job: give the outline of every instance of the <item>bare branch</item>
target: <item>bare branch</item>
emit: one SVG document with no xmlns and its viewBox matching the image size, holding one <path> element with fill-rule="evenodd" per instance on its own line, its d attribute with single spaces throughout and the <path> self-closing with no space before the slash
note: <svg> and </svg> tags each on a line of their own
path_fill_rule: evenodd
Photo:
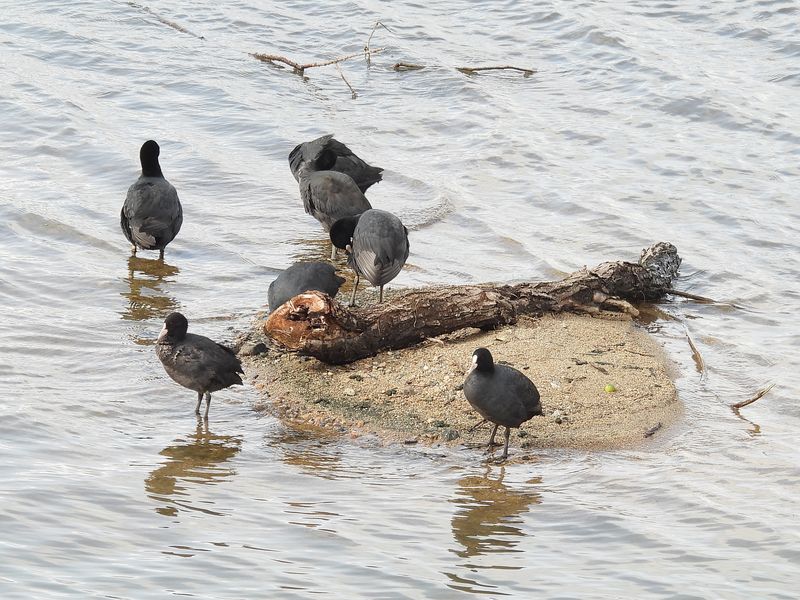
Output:
<svg viewBox="0 0 800 600">
<path fill-rule="evenodd" d="M 661 429 L 663 425 L 660 421 L 656 425 L 650 428 L 646 431 L 644 432 L 643 437 L 646 438 L 652 437 L 655 433 Z"/>
<path fill-rule="evenodd" d="M 528 77 L 537 72 L 535 69 L 530 69 L 507 65 L 502 66 L 474 67 L 456 67 L 457 70 L 467 75 L 472 75 L 480 71 L 499 70 L 513 70 L 522 72 L 524 77 Z"/>
<path fill-rule="evenodd" d="M 303 66 L 285 57 L 278 55 L 251 53 L 253 57 L 260 61 L 270 63 L 283 63 L 293 68 L 295 73 L 302 74 Z"/>
<path fill-rule="evenodd" d="M 418 70 L 426 68 L 422 65 L 410 63 L 398 62 L 393 65 L 393 69 L 396 71 L 401 71 Z"/>
<path fill-rule="evenodd" d="M 204 36 L 197 34 L 177 23 L 169 20 L 152 11 L 148 6 L 141 5 L 132 1 L 127 3 L 133 7 L 141 10 L 155 17 L 161 23 L 170 27 L 179 32 L 190 35 L 199 39 L 205 40 Z"/>
<path fill-rule="evenodd" d="M 772 383 L 764 388 L 760 389 L 754 396 L 749 399 L 731 405 L 731 408 L 736 411 L 755 402 L 761 398 L 769 392 L 775 385 L 775 383 Z"/>
<path fill-rule="evenodd" d="M 705 363 L 703 357 L 694 343 L 685 324 L 684 323 L 685 334 L 692 353 L 692 357 L 696 365 L 696 369 L 700 375 L 702 380 L 706 379 L 707 373 Z"/>
<path fill-rule="evenodd" d="M 251 56 L 260 61 L 270 63 L 282 63 L 292 67 L 295 74 L 303 75 L 305 70 L 310 68 L 321 67 L 339 63 L 358 56 L 362 56 L 364 52 L 358 52 L 325 61 L 301 64 L 284 56 L 279 55 L 256 53 L 251 53 Z M 370 51 L 374 54 L 384 51 L 387 48 L 378 48 Z"/>
<path fill-rule="evenodd" d="M 357 94 L 356 92 L 348 81 L 345 77 L 338 63 L 336 65 L 337 70 L 339 73 L 342 79 L 350 90 L 352 98 L 352 99 L 356 99 L 357 98 Z"/>
<path fill-rule="evenodd" d="M 742 306 L 736 304 L 731 302 L 723 302 L 715 300 L 711 298 L 693 294 L 688 292 L 677 290 L 670 288 L 667 293 L 676 296 L 692 300 L 702 304 L 712 304 L 720 306 L 727 306 L 736 309 L 742 309 Z"/>
<path fill-rule="evenodd" d="M 708 304 L 717 304 L 718 302 L 710 298 L 697 295 L 687 292 L 674 289 L 671 288 L 668 292 L 668 294 L 689 299 L 694 300 L 701 303 Z"/>
<path fill-rule="evenodd" d="M 386 27 L 380 20 L 376 21 L 364 47 L 365 60 L 369 66 L 371 63 L 371 55 L 372 51 L 370 47 L 370 43 L 373 36 L 378 27 L 382 27 L 391 33 L 391 30 L 387 27 Z"/>
</svg>

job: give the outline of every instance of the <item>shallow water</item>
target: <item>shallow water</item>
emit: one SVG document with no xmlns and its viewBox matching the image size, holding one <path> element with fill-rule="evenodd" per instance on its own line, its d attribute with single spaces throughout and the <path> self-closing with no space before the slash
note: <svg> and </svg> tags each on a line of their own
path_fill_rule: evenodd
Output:
<svg viewBox="0 0 800 600">
<path fill-rule="evenodd" d="M 800 143 L 800 9 L 791 1 L 715 3 L 692 8 L 673 2 L 475 2 L 411 3 L 347 2 L 126 3 L 98 2 L 24 2 L 3 6 L 0 22 L 0 370 L 0 597 L 9 598 L 321 597 L 450 598 L 468 594 L 525 598 L 793 598 L 800 573 L 800 530 L 797 517 L 800 337 L 797 330 Z M 607 259 L 632 258 L 653 241 L 671 240 L 684 258 L 679 287 L 723 302 L 705 305 L 675 299 L 651 327 L 681 371 L 677 383 L 686 411 L 684 422 L 635 450 L 598 453 L 548 450 L 530 465 L 487 465 L 480 454 L 388 447 L 294 431 L 254 409 L 258 397 L 250 386 L 215 394 L 208 429 L 195 422 L 192 394 L 168 381 L 151 348 L 165 314 L 176 309 L 188 314 L 192 330 L 229 341 L 266 302 L 266 287 L 278 271 L 300 257 L 324 257 L 328 249 L 318 224 L 304 213 L 285 156 L 297 142 L 331 131 L 387 174 L 368 194 L 374 206 L 395 211 L 411 229 L 411 262 L 393 286 L 547 278 Z M 148 252 L 131 259 L 117 219 L 125 191 L 138 174 L 138 147 L 148 137 L 161 142 L 163 171 L 178 190 L 186 212 L 183 229 L 161 265 Z M 368 68 L 356 59 L 341 68 L 359 96 L 354 101 L 334 68 L 309 70 L 307 81 L 254 60 L 248 52 L 275 52 L 308 61 L 360 50 L 377 18 L 391 29 L 378 29 L 371 46 L 389 46 Z M 540 69 L 529 79 L 508 71 L 467 77 L 452 67 L 504 63 Z M 771 381 L 778 385 L 738 418 L 728 407 Z M 398 61 L 426 64 L 424 71 L 397 74 L 390 67 Z M 704 370 L 692 360 L 687 333 L 703 358 Z"/>
</svg>

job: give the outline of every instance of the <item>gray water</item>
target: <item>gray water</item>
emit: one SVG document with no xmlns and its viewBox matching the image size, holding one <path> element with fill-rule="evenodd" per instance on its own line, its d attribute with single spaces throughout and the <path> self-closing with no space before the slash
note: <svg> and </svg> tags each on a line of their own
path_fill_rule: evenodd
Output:
<svg viewBox="0 0 800 600">
<path fill-rule="evenodd" d="M 800 231 L 800 10 L 795 2 L 393 2 L 130 2 L 0 2 L 0 598 L 453 598 L 476 594 L 489 598 L 795 598 L 800 578 L 800 530 L 797 511 L 800 341 L 797 239 Z M 720 301 L 712 305 L 673 299 L 650 327 L 677 366 L 684 420 L 637 449 L 613 452 L 541 451 L 533 464 L 493 465 L 477 452 L 398 448 L 293 430 L 255 408 L 260 399 L 250 385 L 216 394 L 207 430 L 194 419 L 192 394 L 168 380 L 151 349 L 165 313 L 181 309 L 196 332 L 229 341 L 263 308 L 271 278 L 297 258 L 325 257 L 328 247 L 319 225 L 304 213 L 285 158 L 294 144 L 331 131 L 387 174 L 368 194 L 374 206 L 395 211 L 411 229 L 410 263 L 391 287 L 554 277 L 608 259 L 631 259 L 656 240 L 672 241 L 684 259 L 679 287 Z M 160 141 L 163 173 L 177 187 L 185 209 L 184 227 L 161 266 L 149 252 L 132 259 L 117 220 L 126 189 L 138 175 L 138 147 L 149 137 Z M 307 80 L 254 60 L 248 52 L 276 52 L 308 62 L 360 50 L 378 18 L 391 30 L 378 29 L 371 46 L 388 46 L 368 67 L 358 58 L 341 67 L 359 97 L 355 101 L 334 67 L 309 70 Z M 528 79 L 510 71 L 467 77 L 453 67 L 506 63 L 540 70 Z M 728 406 L 773 381 L 776 388 L 736 416 Z M 400 61 L 426 64 L 423 71 L 395 74 L 390 65 Z M 687 333 L 703 357 L 705 370 L 693 361 Z"/>
</svg>

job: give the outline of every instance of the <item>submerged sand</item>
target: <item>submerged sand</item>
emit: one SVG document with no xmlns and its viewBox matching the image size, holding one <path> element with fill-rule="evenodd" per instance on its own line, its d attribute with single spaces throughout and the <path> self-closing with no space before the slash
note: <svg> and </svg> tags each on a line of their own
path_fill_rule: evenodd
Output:
<svg viewBox="0 0 800 600">
<path fill-rule="evenodd" d="M 313 359 L 271 347 L 264 355 L 245 357 L 246 372 L 266 399 L 262 407 L 294 425 L 313 425 L 355 436 L 373 434 L 386 441 L 453 445 L 486 443 L 491 429 L 489 423 L 470 431 L 480 419 L 469 405 L 460 390 L 475 347 L 489 347 L 496 361 L 512 365 L 530 377 L 540 391 L 544 413 L 512 433 L 512 446 L 527 448 L 564 448 L 609 449 L 631 446 L 653 435 L 659 435 L 682 414 L 670 373 L 671 367 L 663 352 L 647 333 L 629 320 L 611 320 L 564 314 L 521 320 L 519 324 L 491 331 L 465 330 L 406 349 L 386 353 L 345 366 L 330 366 Z"/>
</svg>

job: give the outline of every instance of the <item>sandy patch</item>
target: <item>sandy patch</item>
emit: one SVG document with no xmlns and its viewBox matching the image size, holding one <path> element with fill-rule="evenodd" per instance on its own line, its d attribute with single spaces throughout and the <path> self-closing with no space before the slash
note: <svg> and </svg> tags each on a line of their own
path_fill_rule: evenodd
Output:
<svg viewBox="0 0 800 600">
<path fill-rule="evenodd" d="M 564 314 L 523 320 L 518 325 L 487 332 L 465 330 L 444 338 L 336 368 L 309 358 L 271 348 L 266 354 L 245 358 L 246 372 L 265 398 L 264 407 L 290 423 L 321 426 L 353 436 L 372 433 L 387 441 L 452 445 L 486 443 L 491 429 L 488 423 L 469 431 L 480 419 L 464 398 L 461 386 L 474 349 L 481 346 L 489 348 L 498 362 L 503 361 L 521 370 L 538 386 L 545 415 L 531 420 L 512 433 L 512 446 L 527 448 L 564 448 L 609 449 L 631 446 L 653 435 L 661 435 L 682 413 L 669 372 L 671 366 L 658 345 L 641 329 L 628 320 L 609 320 Z M 617 391 L 605 391 L 609 384 Z"/>
</svg>

